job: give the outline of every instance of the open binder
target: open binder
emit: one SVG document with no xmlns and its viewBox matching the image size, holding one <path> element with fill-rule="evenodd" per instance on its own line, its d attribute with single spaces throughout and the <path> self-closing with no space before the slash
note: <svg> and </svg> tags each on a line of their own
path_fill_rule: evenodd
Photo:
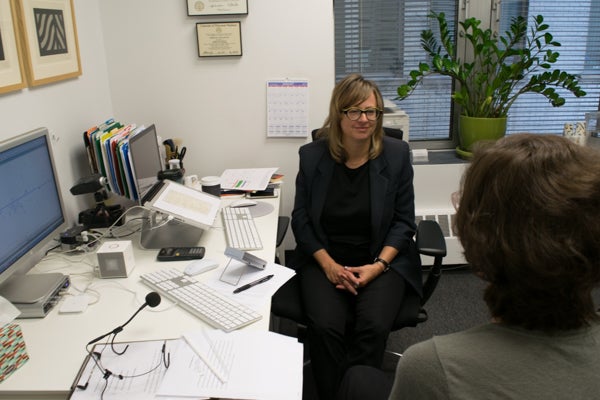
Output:
<svg viewBox="0 0 600 400">
<path fill-rule="evenodd" d="M 143 248 L 154 249 L 165 247 L 186 246 L 196 246 L 204 230 L 213 226 L 219 211 L 221 203 L 220 198 L 177 183 L 169 180 L 157 181 L 151 191 L 151 195 L 144 198 L 143 206 L 149 209 L 145 216 L 141 233 L 140 243 Z"/>
<path fill-rule="evenodd" d="M 150 209 L 167 214 L 179 221 L 204 229 L 208 229 L 214 225 L 220 206 L 221 202 L 220 198 L 169 180 L 165 180 L 157 183 L 159 190 L 142 205 Z"/>
</svg>

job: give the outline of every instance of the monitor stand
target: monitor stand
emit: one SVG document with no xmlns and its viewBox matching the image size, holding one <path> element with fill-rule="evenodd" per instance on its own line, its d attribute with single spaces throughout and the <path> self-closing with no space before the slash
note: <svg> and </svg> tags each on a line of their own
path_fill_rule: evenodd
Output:
<svg viewBox="0 0 600 400">
<path fill-rule="evenodd" d="M 159 212 L 146 210 L 144 213 L 140 241 L 141 247 L 145 249 L 158 249 L 166 247 L 187 247 L 198 246 L 201 236 L 204 231 L 201 228 L 175 220 L 166 221 L 167 216 Z"/>
</svg>

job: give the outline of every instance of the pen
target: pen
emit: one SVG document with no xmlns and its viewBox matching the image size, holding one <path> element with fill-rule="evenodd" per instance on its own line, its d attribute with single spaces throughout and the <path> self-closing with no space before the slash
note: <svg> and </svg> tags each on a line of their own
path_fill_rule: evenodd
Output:
<svg viewBox="0 0 600 400">
<path fill-rule="evenodd" d="M 195 345 L 194 340 L 189 338 L 184 334 L 182 336 L 185 341 L 192 349 L 196 354 L 205 364 L 210 370 L 222 383 L 226 383 L 227 379 L 221 375 L 217 369 L 210 363 L 208 357 L 206 357 L 201 349 Z"/>
<path fill-rule="evenodd" d="M 272 274 L 257 280 L 244 285 L 238 288 L 233 291 L 234 294 L 239 293 L 259 284 L 266 282 L 271 279 L 274 275 L 273 276 Z"/>
</svg>

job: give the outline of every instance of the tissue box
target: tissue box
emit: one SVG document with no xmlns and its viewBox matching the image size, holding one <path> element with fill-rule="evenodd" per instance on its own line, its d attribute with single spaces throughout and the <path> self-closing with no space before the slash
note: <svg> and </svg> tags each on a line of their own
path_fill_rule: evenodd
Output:
<svg viewBox="0 0 600 400">
<path fill-rule="evenodd" d="M 26 349 L 25 344 L 20 326 L 16 324 L 8 324 L 1 328 L 0 329 L 0 342 L 1 346 L 0 353 L 0 382 L 4 381 L 9 376 L 29 359 Z"/>
</svg>

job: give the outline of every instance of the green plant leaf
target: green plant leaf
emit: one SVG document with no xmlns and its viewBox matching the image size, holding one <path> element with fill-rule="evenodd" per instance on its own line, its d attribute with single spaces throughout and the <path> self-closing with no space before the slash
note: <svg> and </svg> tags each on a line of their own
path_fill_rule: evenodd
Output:
<svg viewBox="0 0 600 400">
<path fill-rule="evenodd" d="M 578 77 L 559 70 L 553 70 L 551 66 L 557 62 L 560 54 L 553 48 L 561 46 L 553 37 L 542 15 L 532 17 L 532 26 L 528 27 L 527 19 L 522 16 L 512 18 L 508 30 L 501 36 L 489 29 L 482 29 L 480 20 L 469 18 L 458 22 L 459 27 L 458 32 L 467 42 L 467 53 L 473 57 L 463 60 L 456 54 L 453 37 L 443 12 L 437 13 L 431 10 L 429 17 L 437 21 L 437 37 L 432 30 L 421 31 L 421 47 L 431 59 L 420 63 L 418 69 L 409 73 L 410 80 L 405 84 L 398 87 L 399 98 L 405 98 L 413 92 L 415 87 L 431 74 L 438 74 L 451 77 L 455 80 L 456 88 L 450 97 L 461 109 L 463 114 L 478 117 L 494 117 L 505 116 L 516 99 L 526 92 L 538 93 L 546 97 L 553 106 L 561 106 L 566 101 L 556 92 L 555 87 L 562 87 L 578 97 L 587 95 L 579 86 Z"/>
</svg>

